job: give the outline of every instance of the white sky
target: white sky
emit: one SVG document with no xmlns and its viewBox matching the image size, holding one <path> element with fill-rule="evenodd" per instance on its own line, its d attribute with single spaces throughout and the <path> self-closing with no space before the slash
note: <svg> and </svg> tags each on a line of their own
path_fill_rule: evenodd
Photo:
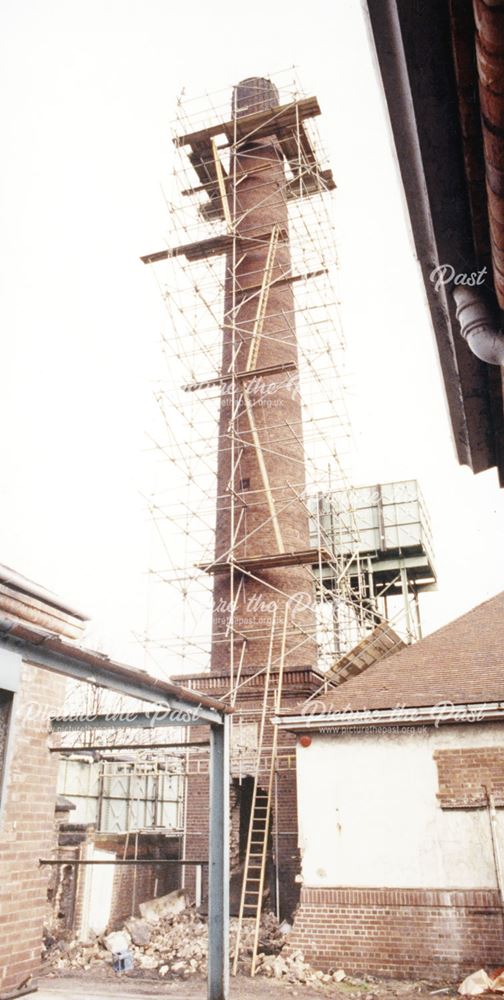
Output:
<svg viewBox="0 0 504 1000">
<path fill-rule="evenodd" d="M 382 100 L 370 54 L 359 0 L 282 4 L 253 0 L 254 20 L 241 16 L 246 6 L 219 0 L 176 5 L 156 0 L 5 0 L 0 7 L 0 81 L 3 155 L 0 164 L 0 311 L 2 327 L 0 482 L 1 499 L 0 560 L 55 589 L 98 619 L 94 635 L 118 655 L 134 658 L 127 634 L 145 623 L 145 571 L 150 562 L 148 522 L 142 504 L 144 432 L 150 423 L 150 386 L 163 314 L 156 286 L 138 255 L 163 247 L 170 223 L 160 189 L 173 164 L 169 125 L 181 87 L 195 95 L 225 87 L 248 75 L 265 75 L 295 64 L 307 91 L 317 94 L 323 114 L 320 124 L 337 183 L 336 218 L 341 265 L 342 315 L 360 396 L 353 409 L 359 483 L 418 477 L 432 515 L 440 591 L 423 599 L 427 632 L 504 588 L 504 495 L 493 472 L 476 477 L 456 463 L 427 309 L 409 235 Z"/>
</svg>

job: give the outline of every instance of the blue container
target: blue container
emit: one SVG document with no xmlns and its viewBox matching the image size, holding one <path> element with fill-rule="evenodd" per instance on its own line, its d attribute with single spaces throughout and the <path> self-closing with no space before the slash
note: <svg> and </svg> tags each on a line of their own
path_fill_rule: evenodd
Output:
<svg viewBox="0 0 504 1000">
<path fill-rule="evenodd" d="M 113 970 L 118 973 L 129 971 L 133 968 L 133 956 L 131 952 L 127 950 L 114 954 L 113 959 Z"/>
</svg>

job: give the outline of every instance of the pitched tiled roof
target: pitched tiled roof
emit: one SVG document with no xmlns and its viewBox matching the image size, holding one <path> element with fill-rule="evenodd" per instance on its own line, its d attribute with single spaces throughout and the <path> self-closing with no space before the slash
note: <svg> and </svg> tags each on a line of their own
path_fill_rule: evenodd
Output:
<svg viewBox="0 0 504 1000">
<path fill-rule="evenodd" d="M 414 707 L 435 705 L 446 701 L 455 704 L 480 703 L 504 700 L 504 591 L 420 641 L 382 660 L 362 674 L 345 682 L 336 690 L 321 696 L 326 711 L 392 708 L 401 705 Z"/>
</svg>

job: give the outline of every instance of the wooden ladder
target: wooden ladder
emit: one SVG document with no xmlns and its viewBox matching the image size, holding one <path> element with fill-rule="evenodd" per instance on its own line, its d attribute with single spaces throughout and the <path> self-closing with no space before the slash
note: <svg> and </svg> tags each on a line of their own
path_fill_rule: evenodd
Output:
<svg viewBox="0 0 504 1000">
<path fill-rule="evenodd" d="M 278 732 L 277 727 L 273 727 L 273 737 L 272 748 L 264 750 L 264 737 L 266 721 L 268 714 L 268 698 L 270 685 L 271 665 L 276 615 L 274 611 L 272 626 L 268 662 L 266 670 L 264 692 L 258 742 L 258 751 L 252 798 L 236 940 L 233 963 L 232 974 L 236 975 L 238 963 L 243 920 L 245 916 L 254 917 L 255 923 L 251 970 L 251 976 L 255 975 L 256 968 L 264 886 L 267 863 L 268 845 L 276 763 Z M 284 619 L 278 681 L 273 697 L 273 711 L 278 712 L 281 703 L 288 611 L 286 604 Z M 271 754 L 268 784 L 266 792 L 258 788 L 262 762 Z"/>
</svg>

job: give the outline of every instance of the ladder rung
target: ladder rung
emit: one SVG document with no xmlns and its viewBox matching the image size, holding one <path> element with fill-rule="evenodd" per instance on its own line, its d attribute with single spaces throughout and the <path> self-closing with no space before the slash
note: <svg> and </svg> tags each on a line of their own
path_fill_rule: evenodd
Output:
<svg viewBox="0 0 504 1000">
<path fill-rule="evenodd" d="M 242 892 L 240 906 L 240 914 L 233 966 L 233 974 L 236 975 L 242 932 L 241 920 L 243 916 L 256 920 L 256 936 L 258 922 L 262 909 L 263 886 L 266 867 L 266 851 L 269 839 L 271 806 L 271 784 L 277 751 L 276 738 L 271 752 L 266 753 L 263 743 L 263 737 L 265 730 L 265 721 L 270 712 L 280 701 L 283 677 L 283 660 L 285 653 L 286 633 L 288 616 L 286 612 L 284 622 L 284 626 L 281 664 L 277 690 L 270 706 L 269 688 L 270 678 L 268 661 L 264 686 L 264 695 L 253 797 L 248 826 L 247 852 L 242 878 Z M 267 301 L 268 287 L 273 272 L 280 231 L 276 224 L 272 231 L 251 341 L 247 367 L 254 368 L 257 362 Z M 261 768 L 270 772 L 270 790 L 266 791 L 258 787 Z M 252 975 L 254 974 L 258 947 L 258 941 L 254 940 L 252 959 Z M 273 641 L 273 628 L 270 650 L 270 661 Z M 254 432 L 253 420 L 250 427 Z"/>
</svg>

